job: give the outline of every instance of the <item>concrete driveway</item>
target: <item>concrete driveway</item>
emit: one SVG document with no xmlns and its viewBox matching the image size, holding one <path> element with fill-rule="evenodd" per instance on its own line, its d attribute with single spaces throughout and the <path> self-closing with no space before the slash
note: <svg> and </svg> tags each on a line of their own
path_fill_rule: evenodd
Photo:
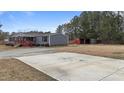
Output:
<svg viewBox="0 0 124 93">
<path fill-rule="evenodd" d="M 19 57 L 26 56 L 37 55 L 41 54 L 39 55 L 44 54 L 55 53 L 54 48 L 41 47 L 37 47 L 31 48 L 26 47 L 24 48 L 14 49 L 5 51 L 1 51 L 0 54 L 0 58 L 14 57 Z"/>
<path fill-rule="evenodd" d="M 71 53 L 64 52 L 62 53 L 56 53 L 50 54 L 38 55 L 23 57 L 15 57 L 18 59 L 22 61 L 27 64 L 31 65 L 33 67 L 49 75 L 58 80 L 67 81 L 75 81 L 80 80 L 78 81 L 84 80 L 82 81 L 89 80 L 87 81 L 92 80 L 98 81 L 105 80 L 124 80 L 124 60 L 120 60 L 116 59 L 102 57 L 87 55 L 83 54 Z"/>
</svg>

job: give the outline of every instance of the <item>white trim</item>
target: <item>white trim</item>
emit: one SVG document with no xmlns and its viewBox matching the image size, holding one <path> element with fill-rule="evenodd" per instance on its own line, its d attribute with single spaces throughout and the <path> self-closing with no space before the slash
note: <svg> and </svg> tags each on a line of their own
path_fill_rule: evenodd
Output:
<svg viewBox="0 0 124 93">
<path fill-rule="evenodd" d="M 50 39 L 50 34 L 48 38 L 49 42 L 49 46 L 51 46 Z"/>
</svg>

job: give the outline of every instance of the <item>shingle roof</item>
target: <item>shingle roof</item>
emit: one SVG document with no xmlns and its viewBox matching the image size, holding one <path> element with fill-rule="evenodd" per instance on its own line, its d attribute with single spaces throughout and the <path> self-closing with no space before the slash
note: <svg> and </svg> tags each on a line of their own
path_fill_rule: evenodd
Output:
<svg viewBox="0 0 124 93">
<path fill-rule="evenodd" d="M 54 35 L 59 34 L 57 33 L 17 33 L 11 36 L 12 37 L 34 37 L 41 36 Z"/>
</svg>

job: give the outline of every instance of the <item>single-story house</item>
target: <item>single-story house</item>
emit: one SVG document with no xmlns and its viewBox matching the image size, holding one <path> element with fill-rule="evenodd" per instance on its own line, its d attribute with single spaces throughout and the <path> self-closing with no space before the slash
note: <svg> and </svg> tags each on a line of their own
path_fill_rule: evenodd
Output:
<svg viewBox="0 0 124 93">
<path fill-rule="evenodd" d="M 26 46 L 33 45 L 46 45 L 50 46 L 61 45 L 67 45 L 69 41 L 68 40 L 68 36 L 62 34 L 56 33 L 19 33 L 15 34 L 11 36 L 10 37 L 8 41 L 8 45 L 10 42 L 14 44 L 12 45 L 20 44 L 21 45 L 25 45 L 23 46 L 28 45 Z"/>
</svg>

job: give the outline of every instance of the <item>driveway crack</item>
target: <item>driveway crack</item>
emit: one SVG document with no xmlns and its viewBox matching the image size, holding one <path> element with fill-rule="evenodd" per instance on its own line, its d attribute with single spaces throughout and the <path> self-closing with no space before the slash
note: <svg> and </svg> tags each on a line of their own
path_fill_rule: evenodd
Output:
<svg viewBox="0 0 124 93">
<path fill-rule="evenodd" d="M 114 74 L 123 69 L 124 69 L 124 67 L 122 67 L 120 68 L 108 75 L 107 75 L 99 80 L 100 81 L 101 81 L 106 78 Z"/>
</svg>

